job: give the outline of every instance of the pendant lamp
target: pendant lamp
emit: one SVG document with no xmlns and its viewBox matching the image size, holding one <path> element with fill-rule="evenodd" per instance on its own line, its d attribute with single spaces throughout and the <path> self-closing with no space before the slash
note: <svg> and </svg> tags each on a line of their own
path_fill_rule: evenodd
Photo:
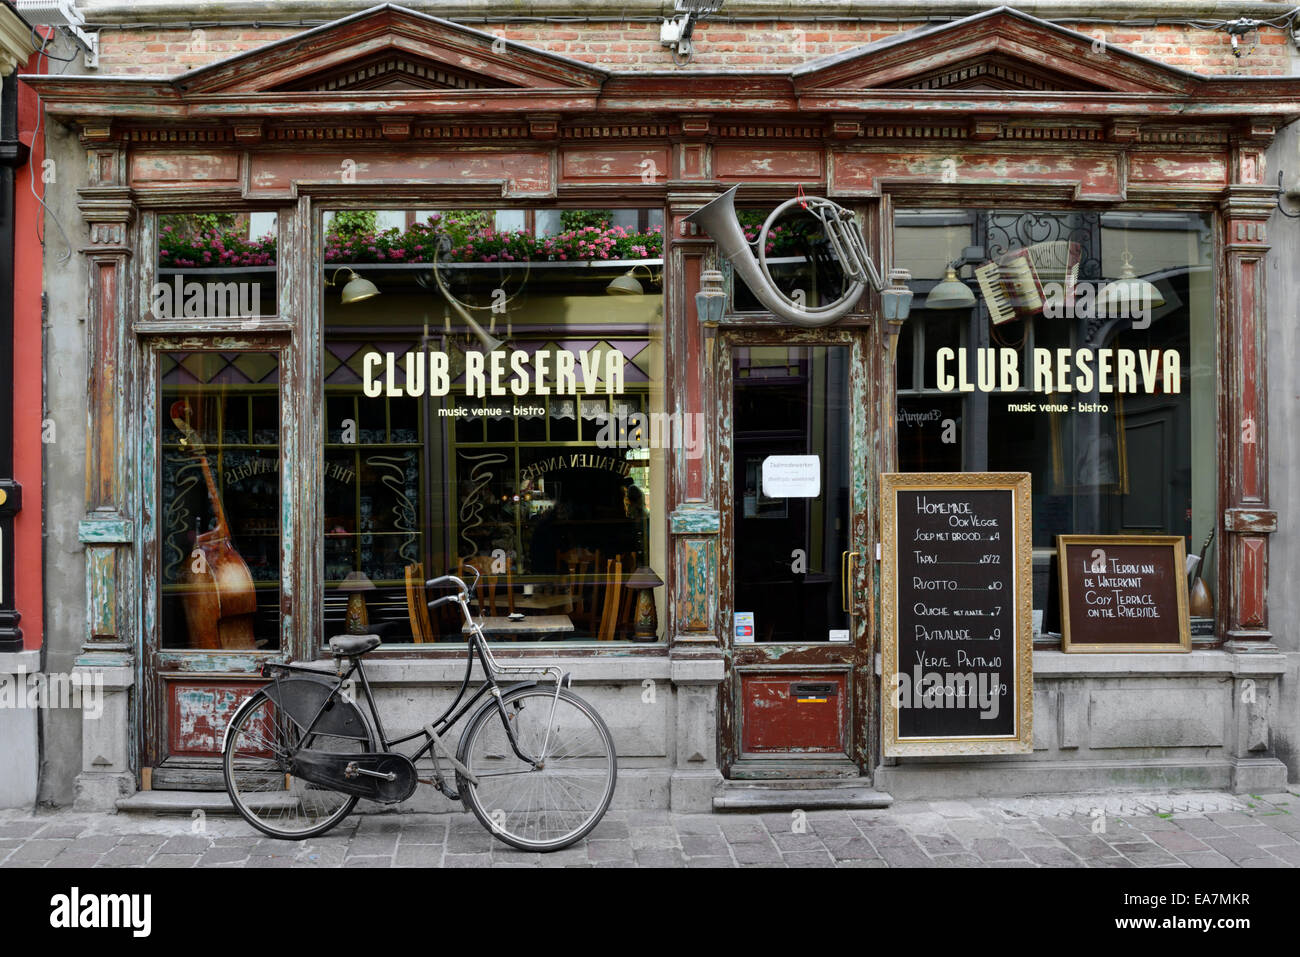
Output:
<svg viewBox="0 0 1300 957">
<path fill-rule="evenodd" d="M 976 298 L 973 292 L 957 275 L 954 263 L 949 263 L 943 280 L 930 291 L 924 303 L 924 308 L 941 310 L 969 308 L 975 304 Z"/>
<path fill-rule="evenodd" d="M 1126 247 L 1122 255 L 1123 265 L 1120 278 L 1111 282 L 1102 289 L 1100 296 L 1100 304 L 1106 316 L 1134 316 L 1148 309 L 1165 305 L 1165 300 L 1157 286 L 1135 275 L 1132 265 L 1132 255 Z"/>
</svg>

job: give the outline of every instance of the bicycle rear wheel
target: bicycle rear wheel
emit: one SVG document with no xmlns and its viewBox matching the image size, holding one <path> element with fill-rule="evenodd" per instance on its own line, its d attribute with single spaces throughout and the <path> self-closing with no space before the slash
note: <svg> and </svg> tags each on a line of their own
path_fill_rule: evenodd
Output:
<svg viewBox="0 0 1300 957">
<path fill-rule="evenodd" d="M 226 736 L 223 765 L 227 791 L 236 809 L 252 826 L 272 837 L 299 841 L 328 831 L 351 812 L 360 798 L 317 785 L 289 773 L 291 755 L 303 750 L 363 753 L 372 749 L 367 741 L 330 735 L 313 734 L 305 740 L 300 727 L 262 691 L 257 692 L 236 712 Z"/>
<path fill-rule="evenodd" d="M 595 709 L 571 691 L 535 686 L 504 693 L 501 702 L 523 754 L 537 759 L 537 765 L 520 759 L 511 746 L 500 712 L 493 701 L 475 713 L 462 739 L 457 757 L 479 781 L 474 785 L 458 773 L 458 784 L 465 806 L 501 841 L 524 850 L 547 852 L 561 849 L 578 841 L 596 827 L 611 802 L 616 783 L 617 761 L 612 735 Z"/>
</svg>

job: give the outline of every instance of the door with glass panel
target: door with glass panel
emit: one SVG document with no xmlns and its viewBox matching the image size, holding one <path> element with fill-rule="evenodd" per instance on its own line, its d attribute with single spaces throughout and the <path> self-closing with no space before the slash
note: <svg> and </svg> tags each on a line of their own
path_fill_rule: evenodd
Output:
<svg viewBox="0 0 1300 957">
<path fill-rule="evenodd" d="M 723 543 L 722 596 L 732 661 L 723 693 L 723 761 L 730 778 L 858 776 L 867 766 L 870 669 L 870 564 L 865 561 L 871 485 L 869 436 L 873 434 L 865 334 L 856 331 L 784 330 L 724 333 L 718 359 L 722 412 L 720 488 Z"/>
<path fill-rule="evenodd" d="M 141 472 L 144 495 L 142 570 L 145 639 L 141 670 L 142 766 L 153 788 L 221 788 L 218 758 L 222 735 L 232 713 L 262 682 L 256 673 L 263 659 L 290 651 L 286 600 L 289 576 L 284 558 L 284 487 L 288 445 L 283 427 L 286 365 L 284 347 L 266 341 L 178 342 L 157 344 L 146 352 Z"/>
</svg>

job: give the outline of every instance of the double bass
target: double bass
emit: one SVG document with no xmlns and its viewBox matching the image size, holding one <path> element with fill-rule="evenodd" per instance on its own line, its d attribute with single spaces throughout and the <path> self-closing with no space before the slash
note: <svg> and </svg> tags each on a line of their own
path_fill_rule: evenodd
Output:
<svg viewBox="0 0 1300 957">
<path fill-rule="evenodd" d="M 182 435 L 180 446 L 196 456 L 200 465 L 215 522 L 211 530 L 196 534 L 193 550 L 183 564 L 181 578 L 185 586 L 181 599 L 192 648 L 228 650 L 255 649 L 254 620 L 257 604 L 254 582 L 248 567 L 233 545 L 225 512 L 211 473 L 204 446 L 190 424 L 191 410 L 188 400 L 182 399 L 172 403 L 169 415 Z"/>
</svg>

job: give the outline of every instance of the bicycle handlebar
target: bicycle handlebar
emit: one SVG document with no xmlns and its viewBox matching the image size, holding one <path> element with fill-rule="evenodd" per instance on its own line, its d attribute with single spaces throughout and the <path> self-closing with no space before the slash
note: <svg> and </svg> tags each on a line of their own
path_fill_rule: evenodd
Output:
<svg viewBox="0 0 1300 957">
<path fill-rule="evenodd" d="M 452 601 L 458 601 L 462 596 L 467 599 L 472 589 L 476 588 L 481 573 L 474 565 L 469 566 L 474 572 L 474 581 L 468 585 L 461 578 L 449 574 L 425 581 L 425 588 L 431 588 L 447 584 L 455 585 L 456 590 L 455 594 L 443 596 L 428 602 L 428 606 L 431 610 L 439 605 Z"/>
</svg>

